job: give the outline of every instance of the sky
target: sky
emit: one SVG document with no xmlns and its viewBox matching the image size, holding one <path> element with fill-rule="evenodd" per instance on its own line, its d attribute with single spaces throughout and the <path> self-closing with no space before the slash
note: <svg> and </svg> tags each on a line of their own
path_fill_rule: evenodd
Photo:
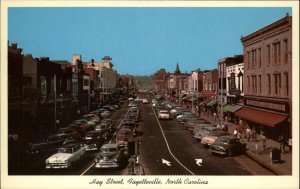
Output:
<svg viewBox="0 0 300 189">
<path fill-rule="evenodd" d="M 282 18 L 288 13 L 292 16 L 292 9 L 288 7 L 279 7 L 275 8 L 269 7 L 238 7 L 234 8 L 214 7 L 126 7 L 48 7 L 10 7 L 8 11 L 8 39 L 10 43 L 15 42 L 23 49 L 25 54 L 31 54 L 35 57 L 48 57 L 52 60 L 66 60 L 71 62 L 73 54 L 81 54 L 84 62 L 89 60 L 102 61 L 103 56 L 110 56 L 115 68 L 119 74 L 144 75 L 151 75 L 161 68 L 165 68 L 167 72 L 174 72 L 178 62 L 181 72 L 189 73 L 196 69 L 215 69 L 219 59 L 244 53 L 240 38 L 249 34 Z"/>
</svg>

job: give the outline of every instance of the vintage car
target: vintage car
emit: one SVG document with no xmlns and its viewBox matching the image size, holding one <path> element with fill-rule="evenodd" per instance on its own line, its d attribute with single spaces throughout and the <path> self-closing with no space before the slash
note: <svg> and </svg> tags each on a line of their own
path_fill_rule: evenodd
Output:
<svg viewBox="0 0 300 189">
<path fill-rule="evenodd" d="M 62 127 L 62 129 L 61 127 L 57 133 L 58 134 L 67 134 L 71 136 L 73 138 L 79 141 L 83 140 L 83 134 L 84 133 L 80 132 L 74 128 L 72 127 Z"/>
<path fill-rule="evenodd" d="M 59 148 L 58 149 L 58 153 L 55 154 L 51 156 L 45 161 L 46 165 L 46 169 L 52 169 L 71 168 L 74 164 L 75 162 L 81 159 L 84 155 L 86 151 L 86 150 L 81 144 L 75 143 L 68 143 L 70 144 L 66 144 Z"/>
<path fill-rule="evenodd" d="M 86 149 L 86 151 L 90 151 L 99 150 L 102 144 L 107 141 L 109 137 L 104 133 L 103 132 L 94 130 L 95 131 L 90 131 L 85 134 L 85 137 L 84 146 Z"/>
<path fill-rule="evenodd" d="M 52 135 L 46 138 L 41 140 L 34 143 L 29 143 L 27 147 L 26 148 L 26 152 L 33 154 L 37 154 L 43 152 L 49 151 L 53 151 L 57 150 L 57 148 L 63 144 L 63 142 L 73 137 L 69 134 L 61 133 L 59 134 Z"/>
<path fill-rule="evenodd" d="M 213 154 L 219 154 L 228 156 L 232 156 L 236 154 L 242 154 L 246 152 L 246 145 L 245 143 L 241 143 L 235 136 L 230 135 L 228 136 L 221 136 L 217 138 L 215 142 L 211 145 L 210 146 L 210 150 L 212 153 Z"/>
<path fill-rule="evenodd" d="M 101 133 L 107 132 L 111 132 L 112 130 L 111 126 L 107 123 L 103 122 L 101 123 L 97 125 L 96 124 L 95 130 L 98 131 L 103 132 Z"/>
<path fill-rule="evenodd" d="M 122 121 L 122 124 L 126 126 L 130 126 L 134 127 L 135 125 L 135 121 L 134 117 L 130 116 L 129 117 L 128 115 L 124 117 Z"/>
<path fill-rule="evenodd" d="M 166 110 L 160 110 L 158 113 L 158 117 L 159 119 L 163 119 L 166 120 L 171 119 L 171 117 L 168 111 Z"/>
<path fill-rule="evenodd" d="M 194 134 L 200 131 L 205 127 L 209 126 L 213 127 L 217 127 L 216 126 L 210 123 L 199 123 L 195 125 L 192 129 L 192 133 Z"/>
<path fill-rule="evenodd" d="M 226 136 L 230 134 L 228 132 L 220 131 L 214 131 L 212 132 L 208 135 L 207 136 L 203 136 L 201 140 L 201 144 L 204 144 L 205 146 L 209 146 L 215 142 L 217 138 L 221 136 Z"/>
<path fill-rule="evenodd" d="M 130 141 L 134 139 L 134 137 L 131 129 L 126 128 L 122 128 L 117 132 L 116 137 L 116 142 L 120 147 L 124 147 L 127 146 L 129 140 Z"/>
<path fill-rule="evenodd" d="M 101 117 L 106 118 L 108 118 L 111 114 L 112 113 L 108 110 L 106 110 L 101 113 Z"/>
<path fill-rule="evenodd" d="M 148 99 L 143 99 L 142 103 L 143 101 L 143 104 L 148 104 L 148 102 L 149 104 Z"/>
<path fill-rule="evenodd" d="M 194 138 L 195 138 L 200 141 L 201 141 L 202 137 L 210 135 L 211 133 L 217 131 L 221 131 L 221 129 L 214 126 L 205 126 L 201 129 L 203 130 L 200 130 L 194 134 Z"/>
<path fill-rule="evenodd" d="M 88 119 L 77 119 L 79 120 L 75 120 L 71 123 L 76 123 L 85 124 L 93 126 L 96 124 L 95 122 L 87 120 Z"/>
<path fill-rule="evenodd" d="M 87 120 L 90 121 L 97 123 L 96 124 L 100 122 L 100 117 L 98 115 L 90 113 L 90 114 L 83 115 L 82 117 Z"/>
<path fill-rule="evenodd" d="M 109 125 L 109 127 L 113 128 L 114 124 L 112 119 L 104 119 L 100 122 L 103 123 L 107 123 L 105 124 Z"/>
<path fill-rule="evenodd" d="M 109 143 L 111 144 L 105 144 L 100 148 L 100 152 L 98 154 L 95 159 L 95 168 L 110 168 L 119 167 L 124 159 L 124 155 L 123 150 L 119 148 L 118 144 L 114 143 Z"/>
</svg>

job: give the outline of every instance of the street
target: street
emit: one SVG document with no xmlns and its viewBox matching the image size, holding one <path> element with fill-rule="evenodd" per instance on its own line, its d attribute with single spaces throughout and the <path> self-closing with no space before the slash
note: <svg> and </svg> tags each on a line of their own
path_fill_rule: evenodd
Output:
<svg viewBox="0 0 300 189">
<path fill-rule="evenodd" d="M 246 156 L 242 155 L 231 157 L 216 156 L 211 154 L 209 150 L 193 137 L 192 133 L 175 120 L 159 120 L 151 104 L 141 104 L 140 102 L 139 107 L 141 111 L 141 119 L 139 122 L 137 139 L 140 139 L 138 162 L 143 166 L 146 175 L 254 175 L 274 175 L 270 172 L 262 167 Z M 15 169 L 13 168 L 9 169 L 11 175 L 17 175 L 126 175 L 128 162 L 117 168 L 109 168 L 101 169 L 95 168 L 94 160 L 98 152 L 87 152 L 84 156 L 75 166 L 70 169 L 45 170 L 45 159 L 53 154 L 49 153 L 26 156 L 22 169 L 19 167 Z M 111 117 L 115 122 L 115 130 L 121 126 L 121 117 L 127 112 L 128 107 L 126 102 L 120 110 L 116 111 Z M 114 142 L 114 135 L 111 142 Z"/>
</svg>

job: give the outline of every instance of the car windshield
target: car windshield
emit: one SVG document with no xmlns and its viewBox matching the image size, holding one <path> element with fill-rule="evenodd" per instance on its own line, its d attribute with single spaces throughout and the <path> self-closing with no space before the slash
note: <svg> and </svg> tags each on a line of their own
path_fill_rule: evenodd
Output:
<svg viewBox="0 0 300 189">
<path fill-rule="evenodd" d="M 217 142 L 226 143 L 224 144 L 229 144 L 229 140 L 227 139 L 222 138 L 219 138 L 218 137 Z"/>
<path fill-rule="evenodd" d="M 60 153 L 72 153 L 72 149 L 70 148 L 59 148 L 58 151 Z"/>
<path fill-rule="evenodd" d="M 115 148 L 103 148 L 102 147 L 101 152 L 107 153 L 111 152 L 115 152 L 118 150 Z"/>
</svg>

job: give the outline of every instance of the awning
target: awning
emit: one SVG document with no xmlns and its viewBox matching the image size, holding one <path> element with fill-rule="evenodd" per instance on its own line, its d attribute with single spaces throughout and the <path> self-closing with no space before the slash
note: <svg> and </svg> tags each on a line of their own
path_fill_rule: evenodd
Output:
<svg viewBox="0 0 300 189">
<path fill-rule="evenodd" d="M 212 106 L 216 104 L 218 102 L 216 100 L 212 100 L 206 104 L 208 105 L 206 106 Z"/>
<path fill-rule="evenodd" d="M 180 94 L 179 97 L 181 99 L 185 96 L 187 95 L 185 94 Z"/>
<path fill-rule="evenodd" d="M 204 105 L 211 101 L 210 99 L 206 99 L 201 102 L 200 101 L 200 105 Z"/>
<path fill-rule="evenodd" d="M 251 108 L 244 107 L 235 113 L 235 116 L 239 117 L 242 119 L 263 125 L 267 126 L 274 127 L 279 124 L 288 119 L 288 116 L 278 114 L 255 109 Z"/>
<path fill-rule="evenodd" d="M 225 107 L 224 105 L 222 109 L 224 113 L 225 111 L 225 113 L 228 112 L 228 111 L 231 106 L 232 105 L 226 104 Z"/>
<path fill-rule="evenodd" d="M 243 107 L 244 106 L 238 105 L 230 105 L 229 109 L 228 107 L 228 112 L 232 112 L 233 113 L 237 111 Z"/>
<path fill-rule="evenodd" d="M 197 101 L 199 99 L 195 97 L 191 97 L 193 98 L 190 98 L 187 100 L 192 102 L 193 101 Z"/>
</svg>

